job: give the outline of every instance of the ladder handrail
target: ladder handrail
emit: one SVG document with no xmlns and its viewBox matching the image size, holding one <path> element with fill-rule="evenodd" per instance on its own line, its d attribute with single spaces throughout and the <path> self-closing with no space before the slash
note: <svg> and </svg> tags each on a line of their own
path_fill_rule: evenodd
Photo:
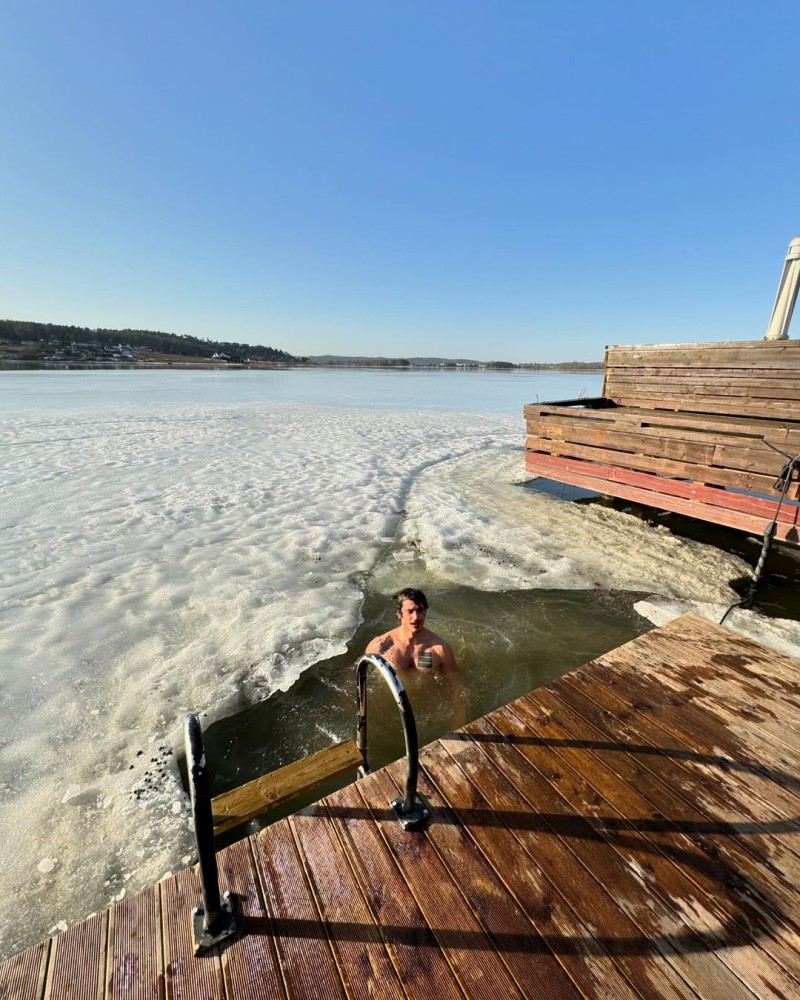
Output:
<svg viewBox="0 0 800 1000">
<path fill-rule="evenodd" d="M 230 892 L 220 896 L 206 755 L 204 749 L 201 724 L 197 715 L 193 713 L 185 716 L 185 748 L 192 817 L 198 856 L 198 870 L 203 906 L 194 909 L 192 913 L 192 929 L 195 955 L 203 951 L 236 933 L 237 928 Z"/>
<path fill-rule="evenodd" d="M 370 774 L 367 745 L 367 667 L 372 666 L 377 669 L 388 685 L 399 708 L 405 743 L 407 765 L 404 798 L 393 801 L 392 805 L 405 829 L 415 829 L 427 820 L 430 814 L 422 798 L 417 791 L 419 765 L 417 729 L 412 708 L 404 687 L 392 666 L 378 654 L 362 654 L 356 665 L 357 676 L 358 710 L 356 744 L 362 756 L 362 775 Z"/>
</svg>

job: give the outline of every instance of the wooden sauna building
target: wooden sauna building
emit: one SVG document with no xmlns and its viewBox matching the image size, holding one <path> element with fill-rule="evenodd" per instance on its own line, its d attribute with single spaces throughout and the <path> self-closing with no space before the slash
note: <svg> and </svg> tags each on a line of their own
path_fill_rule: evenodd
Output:
<svg viewBox="0 0 800 1000">
<path fill-rule="evenodd" d="M 611 346 L 606 349 L 602 397 L 525 405 L 527 472 L 636 503 L 762 535 L 776 517 L 775 539 L 800 546 L 800 340 L 765 340 L 695 344 Z"/>
</svg>

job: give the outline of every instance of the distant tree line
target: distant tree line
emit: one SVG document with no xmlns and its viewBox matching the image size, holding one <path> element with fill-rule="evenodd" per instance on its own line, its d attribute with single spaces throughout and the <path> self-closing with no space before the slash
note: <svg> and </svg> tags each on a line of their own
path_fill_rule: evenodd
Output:
<svg viewBox="0 0 800 1000">
<path fill-rule="evenodd" d="M 102 348 L 108 348 L 121 343 L 132 347 L 145 348 L 158 353 L 194 357 L 211 357 L 215 354 L 224 354 L 232 359 L 241 360 L 247 359 L 269 361 L 296 362 L 297 358 L 284 351 L 267 346 L 251 345 L 235 342 L 215 341 L 187 335 L 180 335 L 156 331 L 124 329 L 95 329 L 76 326 L 13 320 L 0 320 L 0 342 L 17 344 L 46 343 L 64 348 L 74 343 L 90 344 Z"/>
<path fill-rule="evenodd" d="M 535 370 L 569 370 L 573 369 L 584 370 L 604 370 L 604 361 L 581 362 L 571 361 L 570 362 L 552 363 L 529 363 L 519 364 L 517 367 L 524 369 Z"/>
<path fill-rule="evenodd" d="M 309 364 L 326 367 L 411 367 L 411 363 L 408 359 L 379 357 L 373 358 L 350 358 L 318 357 L 305 359 Z"/>
</svg>

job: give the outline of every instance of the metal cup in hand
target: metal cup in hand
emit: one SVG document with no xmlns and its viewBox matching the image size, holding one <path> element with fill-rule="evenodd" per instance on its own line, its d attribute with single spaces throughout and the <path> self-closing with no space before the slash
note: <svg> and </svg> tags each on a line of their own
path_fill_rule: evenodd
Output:
<svg viewBox="0 0 800 1000">
<path fill-rule="evenodd" d="M 429 651 L 420 651 L 417 656 L 417 667 L 421 669 L 431 669 L 433 665 L 433 654 Z"/>
</svg>

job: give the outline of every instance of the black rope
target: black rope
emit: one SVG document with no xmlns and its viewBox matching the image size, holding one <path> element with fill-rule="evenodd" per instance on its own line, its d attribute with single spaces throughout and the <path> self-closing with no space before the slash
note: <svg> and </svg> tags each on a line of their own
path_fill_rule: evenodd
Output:
<svg viewBox="0 0 800 1000">
<path fill-rule="evenodd" d="M 777 491 L 781 492 L 772 521 L 765 527 L 762 538 L 762 548 L 749 586 L 747 595 L 741 600 L 733 604 L 727 609 L 719 623 L 723 624 L 728 615 L 737 607 L 749 608 L 752 604 L 757 590 L 776 531 L 777 522 L 782 505 L 785 500 L 793 475 L 797 470 L 800 479 L 800 455 L 793 458 L 765 440 L 764 443 L 788 459 L 773 487 Z"/>
</svg>

